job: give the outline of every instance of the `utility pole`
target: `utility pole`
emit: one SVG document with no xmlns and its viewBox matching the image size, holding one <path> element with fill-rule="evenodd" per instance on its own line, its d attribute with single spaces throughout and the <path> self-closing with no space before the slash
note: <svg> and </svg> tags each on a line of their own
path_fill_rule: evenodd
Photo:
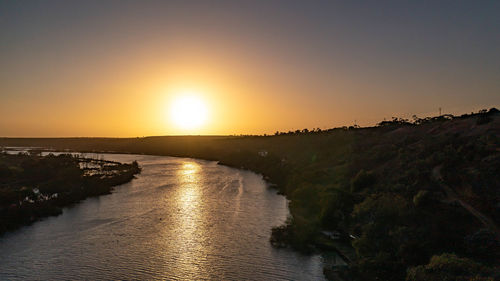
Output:
<svg viewBox="0 0 500 281">
<path fill-rule="evenodd" d="M 441 113 L 442 109 L 443 108 L 439 107 L 439 116 L 443 115 Z"/>
</svg>

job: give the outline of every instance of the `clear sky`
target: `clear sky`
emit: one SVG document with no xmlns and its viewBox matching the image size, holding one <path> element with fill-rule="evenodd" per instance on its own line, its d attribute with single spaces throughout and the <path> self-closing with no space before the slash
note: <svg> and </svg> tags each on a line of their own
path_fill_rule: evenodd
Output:
<svg viewBox="0 0 500 281">
<path fill-rule="evenodd" d="M 137 136 L 183 134 L 257 134 L 305 128 L 326 128 L 352 124 L 369 125 L 393 116 L 434 115 L 441 106 L 444 113 L 463 113 L 500 105 L 500 1 L 275 1 L 271 0 L 229 1 L 65 1 L 0 1 L 0 136 Z M 189 130 L 176 126 L 170 113 L 175 100 L 187 93 L 203 101 L 208 116 L 203 125 Z"/>
</svg>

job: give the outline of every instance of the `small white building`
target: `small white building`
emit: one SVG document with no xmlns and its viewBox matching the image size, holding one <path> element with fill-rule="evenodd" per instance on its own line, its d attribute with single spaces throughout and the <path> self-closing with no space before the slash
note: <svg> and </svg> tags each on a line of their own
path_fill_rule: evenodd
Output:
<svg viewBox="0 0 500 281">
<path fill-rule="evenodd" d="M 266 157 L 268 155 L 268 151 L 264 150 L 260 150 L 259 152 L 258 150 L 258 155 L 262 157 Z"/>
</svg>

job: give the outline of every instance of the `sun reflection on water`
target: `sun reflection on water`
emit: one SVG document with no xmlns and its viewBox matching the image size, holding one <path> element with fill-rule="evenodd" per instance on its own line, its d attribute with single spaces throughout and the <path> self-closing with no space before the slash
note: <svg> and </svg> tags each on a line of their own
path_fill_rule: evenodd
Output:
<svg viewBox="0 0 500 281">
<path fill-rule="evenodd" d="M 198 163 L 192 162 L 185 162 L 182 166 L 178 173 L 179 173 L 179 180 L 181 181 L 181 185 L 177 193 L 177 200 L 184 219 L 189 220 L 197 219 L 196 215 L 197 216 L 199 212 L 197 209 L 200 203 L 199 200 L 200 177 L 199 173 L 200 171 L 200 167 Z"/>
<path fill-rule="evenodd" d="M 198 163 L 189 161 L 182 164 L 178 172 L 179 186 L 175 194 L 175 200 L 178 212 L 176 226 L 177 234 L 174 243 L 176 248 L 177 256 L 176 263 L 180 270 L 186 274 L 196 276 L 203 272 L 207 272 L 208 268 L 205 267 L 201 261 L 205 259 L 207 254 L 207 247 L 203 244 L 206 239 L 205 227 L 202 192 L 201 187 L 203 184 L 202 180 L 201 167 Z"/>
<path fill-rule="evenodd" d="M 200 170 L 200 165 L 194 162 L 186 162 L 185 164 L 184 162 L 179 172 L 180 174 L 184 176 L 195 174 Z"/>
</svg>

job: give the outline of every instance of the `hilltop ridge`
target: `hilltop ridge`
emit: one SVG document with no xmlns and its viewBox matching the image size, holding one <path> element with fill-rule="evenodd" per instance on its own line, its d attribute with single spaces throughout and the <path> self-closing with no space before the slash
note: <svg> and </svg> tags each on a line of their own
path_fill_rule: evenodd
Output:
<svg viewBox="0 0 500 281">
<path fill-rule="evenodd" d="M 380 123 L 376 126 L 363 128 L 353 126 L 323 130 L 300 130 L 293 132 L 277 132 L 274 136 L 214 137 L 156 137 L 117 139 L 72 138 L 68 139 L 0 139 L 1 146 L 34 146 L 83 151 L 107 151 L 203 158 L 234 167 L 248 169 L 260 173 L 290 200 L 289 206 L 291 215 L 286 225 L 273 228 L 271 240 L 276 246 L 290 246 L 304 252 L 331 250 L 346 251 L 344 256 L 353 256 L 346 268 L 325 268 L 326 273 L 354 280 L 442 280 L 446 278 L 457 280 L 492 280 L 499 277 L 499 255 L 498 227 L 500 220 L 500 112 L 494 108 L 460 116 L 447 115 L 409 120 L 398 118 Z M 330 236 L 324 233 L 339 233 Z"/>
</svg>

